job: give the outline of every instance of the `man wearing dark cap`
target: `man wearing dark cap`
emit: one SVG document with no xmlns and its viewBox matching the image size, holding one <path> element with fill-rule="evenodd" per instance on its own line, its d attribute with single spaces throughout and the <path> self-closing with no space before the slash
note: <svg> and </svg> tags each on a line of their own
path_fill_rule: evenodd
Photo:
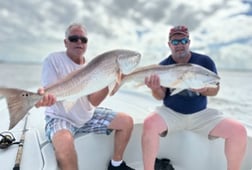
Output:
<svg viewBox="0 0 252 170">
<path fill-rule="evenodd" d="M 220 137 L 225 139 L 225 153 L 227 160 L 227 170 L 240 170 L 242 161 L 245 153 L 247 136 L 245 127 L 237 121 L 230 118 L 225 118 L 221 112 L 215 109 L 211 109 L 207 107 L 207 96 L 216 96 L 219 90 L 219 83 L 216 88 L 208 88 L 185 90 L 177 94 L 171 96 L 172 89 L 166 88 L 161 86 L 159 77 L 156 75 L 151 75 L 150 77 L 146 77 L 145 83 L 152 91 L 152 95 L 159 100 L 163 100 L 163 105 L 156 108 L 153 113 L 148 116 L 144 121 L 142 139 L 144 170 L 154 170 L 154 164 L 159 148 L 159 137 L 164 137 L 173 132 L 184 130 L 189 130 L 204 136 L 210 140 Z M 170 28 L 168 45 L 172 54 L 159 63 L 161 65 L 167 65 L 179 63 L 191 63 L 200 65 L 216 73 L 217 73 L 215 64 L 211 58 L 205 55 L 193 52 L 189 50 L 190 43 L 188 27 L 181 25 Z"/>
</svg>

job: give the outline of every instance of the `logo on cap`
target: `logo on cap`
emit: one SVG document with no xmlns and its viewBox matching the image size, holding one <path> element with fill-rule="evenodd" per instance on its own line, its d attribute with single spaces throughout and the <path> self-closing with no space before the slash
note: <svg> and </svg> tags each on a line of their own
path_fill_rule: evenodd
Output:
<svg viewBox="0 0 252 170">
<path fill-rule="evenodd" d="M 186 26 L 180 25 L 178 26 L 176 26 L 170 29 L 169 38 L 170 39 L 172 39 L 170 38 L 176 34 L 181 34 L 185 36 L 189 37 L 188 28 Z"/>
</svg>

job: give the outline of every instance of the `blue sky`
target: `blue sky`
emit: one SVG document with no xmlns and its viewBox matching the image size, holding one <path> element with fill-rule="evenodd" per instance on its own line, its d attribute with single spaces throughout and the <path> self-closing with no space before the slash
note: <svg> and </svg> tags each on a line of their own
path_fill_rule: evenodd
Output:
<svg viewBox="0 0 252 170">
<path fill-rule="evenodd" d="M 65 28 L 72 22 L 79 22 L 84 24 L 88 28 L 90 42 L 86 57 L 91 58 L 104 51 L 116 48 L 128 48 L 137 50 L 143 54 L 142 64 L 158 63 L 164 57 L 170 53 L 167 43 L 167 35 L 169 30 L 172 25 L 183 24 L 187 25 L 191 31 L 190 37 L 192 41 L 191 45 L 192 49 L 209 55 L 215 60 L 219 68 L 252 69 L 252 62 L 247 62 L 252 60 L 252 35 L 251 0 L 178 0 L 174 1 L 160 0 L 153 1 L 141 0 L 114 0 L 78 1 L 56 0 L 52 1 L 46 0 L 27 0 L 25 1 L 13 0 L 11 1 L 2 1 L 0 7 L 0 21 L 1 25 L 0 30 L 1 37 L 0 42 L 0 61 L 31 62 L 41 62 L 48 53 L 59 50 L 64 50 L 64 46 L 63 41 Z"/>
</svg>

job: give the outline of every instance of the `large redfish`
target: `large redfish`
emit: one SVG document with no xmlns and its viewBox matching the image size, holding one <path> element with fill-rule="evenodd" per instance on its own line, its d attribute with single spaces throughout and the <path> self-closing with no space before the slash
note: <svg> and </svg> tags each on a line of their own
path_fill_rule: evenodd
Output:
<svg viewBox="0 0 252 170">
<path fill-rule="evenodd" d="M 159 76 L 161 86 L 169 88 L 175 89 L 172 93 L 171 95 L 178 93 L 183 90 L 188 89 L 198 89 L 206 87 L 216 87 L 220 80 L 220 77 L 215 73 L 199 65 L 187 63 L 185 64 L 162 65 L 152 65 L 141 67 L 138 68 L 131 73 L 127 75 L 123 75 L 121 81 L 122 82 L 118 82 L 110 94 L 111 95 L 112 95 L 125 83 L 129 81 L 138 82 L 136 83 L 144 84 L 145 78 L 155 74 Z"/>
<path fill-rule="evenodd" d="M 79 97 L 93 93 L 102 89 L 108 86 L 117 81 L 120 81 L 120 76 L 123 74 L 127 74 L 133 71 L 140 62 L 141 54 L 135 51 L 128 50 L 124 49 L 117 49 L 110 51 L 106 52 L 99 55 L 92 60 L 84 67 L 71 73 L 62 79 L 51 85 L 45 88 L 45 94 L 52 94 L 56 97 L 57 101 L 78 99 Z M 8 107 L 10 116 L 10 122 L 9 129 L 12 129 L 27 113 L 38 101 L 42 99 L 42 96 L 37 93 L 32 92 L 20 89 L 10 88 L 0 88 L 0 94 L 6 97 Z"/>
</svg>

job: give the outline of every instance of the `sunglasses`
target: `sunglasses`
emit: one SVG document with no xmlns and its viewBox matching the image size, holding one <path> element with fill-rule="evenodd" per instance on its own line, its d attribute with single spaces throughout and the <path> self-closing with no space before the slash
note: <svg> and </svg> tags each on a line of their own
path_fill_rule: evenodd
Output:
<svg viewBox="0 0 252 170">
<path fill-rule="evenodd" d="M 88 42 L 88 38 L 83 36 L 73 35 L 71 36 L 69 36 L 68 39 L 70 42 L 78 42 L 78 40 L 82 40 L 80 41 L 85 44 Z"/>
<path fill-rule="evenodd" d="M 170 41 L 172 45 L 176 45 L 175 46 L 179 44 L 180 43 L 184 45 L 188 43 L 189 41 L 189 39 L 188 38 L 185 38 L 181 39 L 177 40 L 179 39 L 175 39 Z"/>
</svg>

